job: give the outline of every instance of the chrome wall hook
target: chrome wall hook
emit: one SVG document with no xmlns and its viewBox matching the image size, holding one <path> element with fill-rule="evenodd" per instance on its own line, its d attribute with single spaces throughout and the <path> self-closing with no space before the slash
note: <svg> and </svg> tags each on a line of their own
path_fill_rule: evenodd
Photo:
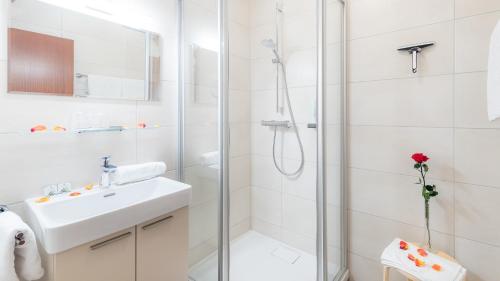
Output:
<svg viewBox="0 0 500 281">
<path fill-rule="evenodd" d="M 415 44 L 403 46 L 398 49 L 398 51 L 403 51 L 407 52 L 412 55 L 412 71 L 413 73 L 417 73 L 418 69 L 418 54 L 422 52 L 424 48 L 426 48 L 435 45 L 435 42 L 424 42 L 426 43 Z"/>
</svg>

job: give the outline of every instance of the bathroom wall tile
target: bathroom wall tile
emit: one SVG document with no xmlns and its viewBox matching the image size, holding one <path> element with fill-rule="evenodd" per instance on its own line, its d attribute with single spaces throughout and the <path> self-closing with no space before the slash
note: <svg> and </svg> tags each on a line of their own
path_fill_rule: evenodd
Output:
<svg viewBox="0 0 500 281">
<path fill-rule="evenodd" d="M 63 10 L 52 5 L 40 1 L 30 0 L 25 1 L 18 1 L 14 3 L 8 3 L 9 7 L 9 19 L 14 22 L 21 24 L 21 25 L 39 29 L 61 30 L 62 11 Z"/>
<path fill-rule="evenodd" d="M 379 217 L 357 212 L 350 212 L 350 251 L 361 256 L 369 258 L 373 260 L 379 260 L 381 254 L 386 247 L 396 238 L 400 238 L 411 242 L 420 243 L 425 243 L 425 228 L 410 225 L 389 220 Z M 432 246 L 437 249 L 450 253 L 452 253 L 454 240 L 452 236 L 447 235 L 436 232 L 431 232 Z"/>
<path fill-rule="evenodd" d="M 300 14 L 290 15 L 288 10 L 283 20 L 283 41 L 281 42 L 286 52 L 292 52 L 296 50 L 310 49 L 316 46 L 316 15 L 315 11 L 307 11 L 301 10 Z M 304 6 L 310 6 L 309 4 Z"/>
<path fill-rule="evenodd" d="M 315 48 L 297 51 L 293 51 L 289 53 L 286 53 L 285 61 L 287 73 L 288 87 L 292 88 L 294 87 L 298 87 L 315 86 L 316 82 L 316 52 Z"/>
<path fill-rule="evenodd" d="M 412 2 L 401 0 L 384 0 L 380 1 L 360 0 L 355 0 L 350 2 L 350 17 L 350 38 L 356 38 L 416 27 L 444 21 L 452 20 L 454 13 L 454 0 L 449 0 L 438 1 L 428 0 L 420 1 L 418 6 Z"/>
<path fill-rule="evenodd" d="M 284 197 L 283 208 L 283 225 L 285 229 L 294 233 L 300 234 L 306 236 L 315 237 L 316 231 L 316 204 L 314 201 L 305 199 L 291 195 L 285 193 Z"/>
<path fill-rule="evenodd" d="M 7 74 L 7 61 L 4 61 L 0 60 L 0 98 L 6 94 L 7 92 L 7 79 L 8 81 Z M 0 133 L 2 130 L 3 129 L 0 129 Z"/>
<path fill-rule="evenodd" d="M 275 239 L 278 240 L 282 241 L 283 237 L 283 231 L 281 227 L 277 225 L 272 224 L 259 219 L 252 215 L 251 217 L 252 223 L 251 222 L 252 228 L 252 230 Z"/>
<path fill-rule="evenodd" d="M 231 226 L 230 235 L 230 237 L 231 241 L 235 240 L 249 231 L 250 231 L 251 225 L 250 218 L 248 217 L 242 221 L 235 224 Z"/>
<path fill-rule="evenodd" d="M 184 22 L 184 29 L 185 33 L 184 38 L 186 44 L 195 44 L 203 48 L 217 51 L 218 34 L 217 23 L 217 13 L 206 9 L 188 0 L 183 7 L 185 12 L 184 17 L 186 20 Z"/>
<path fill-rule="evenodd" d="M 311 163 L 306 163 L 302 171 L 299 176 L 293 177 L 282 176 L 283 180 L 283 191 L 287 194 L 292 195 L 313 201 L 317 200 L 316 199 L 316 165 Z M 291 171 L 295 171 L 300 165 L 300 161 L 292 160 L 287 160 L 283 166 L 287 172 Z"/>
<path fill-rule="evenodd" d="M 250 58 L 250 32 L 248 27 L 240 24 L 234 23 L 229 23 L 229 36 L 230 44 L 229 53 L 239 56 L 243 58 Z"/>
<path fill-rule="evenodd" d="M 500 247 L 500 226 L 498 223 L 498 214 L 500 210 L 498 203 L 500 199 L 500 189 L 487 187 L 483 187 L 464 184 L 457 184 L 456 189 L 456 199 L 455 204 L 457 209 L 455 218 L 456 220 L 456 235 L 460 237 L 482 242 Z"/>
<path fill-rule="evenodd" d="M 251 127 L 251 148 L 252 154 L 263 156 L 272 156 L 273 132 L 273 130 L 269 128 L 256 123 L 252 123 Z"/>
<path fill-rule="evenodd" d="M 251 177 L 251 185 L 257 187 L 274 190 L 280 192 L 281 192 L 282 188 L 282 178 L 280 173 L 275 169 L 272 157 L 263 156 L 257 155 L 252 155 L 252 160 L 251 164 L 252 168 Z"/>
<path fill-rule="evenodd" d="M 453 72 L 453 22 L 446 22 L 435 24 L 366 38 L 353 40 L 349 42 L 349 49 L 348 60 L 350 64 L 349 75 L 351 81 L 365 81 L 398 78 L 404 78 L 435 75 L 449 74 Z M 417 74 L 413 74 L 411 68 L 411 59 L 410 54 L 396 51 L 398 47 L 416 42 L 422 42 L 424 41 L 434 41 L 438 42 L 435 46 L 431 47 L 419 56 L 419 69 Z"/>
<path fill-rule="evenodd" d="M 278 135 L 278 141 L 280 137 L 282 142 L 277 141 L 277 145 L 276 154 L 278 158 L 282 157 L 289 160 L 301 160 L 301 153 L 298 141 L 296 136 L 294 130 L 288 130 Z M 301 126 L 298 130 L 303 146 L 304 152 L 304 158 L 306 162 L 316 162 L 317 157 L 316 152 L 316 147 L 317 135 L 316 131 L 310 129 L 305 126 Z"/>
<path fill-rule="evenodd" d="M 350 280 L 355 281 L 371 281 L 375 279 L 382 279 L 382 274 L 383 268 L 379 261 L 372 260 L 358 255 L 356 254 L 350 253 L 349 258 Z M 394 278 L 398 276 L 397 274 L 394 274 Z M 405 280 L 401 278 L 400 281 Z M 392 281 L 392 275 L 390 280 Z"/>
<path fill-rule="evenodd" d="M 251 87 L 252 91 L 271 90 L 275 89 L 276 87 L 277 72 L 276 65 L 274 65 L 270 59 L 267 58 L 263 59 L 255 59 L 251 61 Z"/>
<path fill-rule="evenodd" d="M 478 72 L 474 73 L 456 74 L 455 79 L 455 126 L 462 128 L 500 128 L 500 120 L 490 121 L 488 119 L 487 106 L 487 95 L 486 91 L 487 81 L 487 72 Z"/>
<path fill-rule="evenodd" d="M 423 152 L 431 158 L 430 162 L 431 170 L 428 176 L 438 179 L 451 181 L 453 178 L 453 129 L 428 128 L 392 127 L 351 126 L 350 131 L 351 142 L 349 151 L 350 155 L 350 162 L 352 167 L 398 173 L 410 175 L 414 175 L 413 162 L 410 157 L 414 152 Z"/>
<path fill-rule="evenodd" d="M 250 123 L 251 110 L 250 106 L 251 102 L 251 97 L 248 91 L 238 91 L 234 90 L 230 91 L 229 98 L 229 108 L 230 106 L 229 115 L 229 123 Z"/>
<path fill-rule="evenodd" d="M 161 54 L 162 59 L 160 59 L 160 76 L 162 81 L 177 81 L 178 77 L 178 47 L 177 49 L 178 42 L 176 36 L 162 36 L 160 39 L 160 43 L 162 47 Z"/>
<path fill-rule="evenodd" d="M 414 176 L 405 176 L 380 172 L 356 169 L 351 169 L 350 177 L 350 209 L 374 215 L 421 227 L 425 227 L 424 212 L 424 201 L 421 194 L 421 186 L 414 184 L 418 181 L 416 171 Z M 430 224 L 431 229 L 442 232 L 453 234 L 454 228 L 453 216 L 454 212 L 453 191 L 453 183 L 427 179 L 429 183 L 436 184 L 439 196 L 432 199 L 430 205 L 432 214 Z"/>
<path fill-rule="evenodd" d="M 229 18 L 230 20 L 247 27 L 250 25 L 250 14 L 249 12 L 251 4 L 249 3 L 252 1 L 244 0 L 234 0 L 229 2 L 228 3 L 228 12 Z"/>
<path fill-rule="evenodd" d="M 500 131 L 496 130 L 482 129 L 456 129 L 455 133 L 455 181 L 465 183 L 489 186 L 500 187 L 500 176 L 497 169 L 497 160 L 500 155 L 500 149 L 497 144 L 500 140 Z"/>
<path fill-rule="evenodd" d="M 251 186 L 251 160 L 250 155 L 243 155 L 245 156 L 231 157 L 230 160 L 230 188 L 234 190 L 235 189 L 243 188 Z"/>
<path fill-rule="evenodd" d="M 138 123 L 144 122 L 145 123 L 153 126 L 157 125 L 162 126 L 172 126 L 177 125 L 177 87 L 175 83 L 171 82 L 160 82 L 159 95 L 158 100 L 150 101 L 138 102 L 137 109 L 137 119 Z"/>
<path fill-rule="evenodd" d="M 281 9 L 282 7 L 285 15 L 286 16 L 299 16 L 304 14 L 305 13 L 313 13 L 316 11 L 316 7 L 317 7 L 316 3 L 311 1 L 305 0 L 284 0 L 278 3 L 282 4 L 281 5 Z"/>
<path fill-rule="evenodd" d="M 303 251 L 312 255 L 315 255 L 316 251 L 316 239 L 312 237 L 302 235 L 298 234 L 294 231 L 289 231 L 285 229 L 283 229 L 283 242 L 290 246 Z M 311 271 L 315 269 L 311 268 L 310 268 Z"/>
<path fill-rule="evenodd" d="M 151 129 L 137 130 L 137 158 L 138 163 L 157 161 L 165 162 L 167 166 L 167 170 L 177 170 L 177 126 L 170 126 L 168 127 L 164 127 Z"/>
<path fill-rule="evenodd" d="M 250 132 L 250 125 L 244 123 L 240 124 L 232 124 L 230 130 L 230 156 L 240 156 L 249 154 L 251 149 L 250 146 L 250 140 L 249 136 Z"/>
<path fill-rule="evenodd" d="M 342 99 L 343 95 L 340 83 L 335 85 L 327 85 L 326 101 L 325 99 L 326 104 L 326 108 L 330 110 L 325 111 L 326 117 L 326 121 L 328 125 L 338 125 L 341 123 L 342 113 Z"/>
<path fill-rule="evenodd" d="M 496 13 L 481 15 L 457 20 L 455 30 L 455 71 L 459 73 L 463 72 L 484 71 L 488 69 L 488 56 L 489 52 L 490 38 L 495 26 L 500 18 L 500 12 L 496 12 Z"/>
<path fill-rule="evenodd" d="M 233 90 L 240 90 L 245 91 L 250 90 L 250 60 L 245 58 L 242 58 L 237 56 L 231 55 L 229 59 L 229 70 L 230 74 L 229 77 L 229 88 Z"/>
<path fill-rule="evenodd" d="M 252 119 L 251 117 L 252 122 L 256 124 L 260 124 L 262 120 L 284 120 L 286 117 L 276 112 L 276 106 L 277 94 L 275 90 L 270 90 L 266 91 L 254 91 L 251 97 L 251 103 Z M 277 93 L 281 101 L 282 97 L 282 93 Z M 279 103 L 281 107 L 281 102 L 279 102 Z"/>
<path fill-rule="evenodd" d="M 281 225 L 282 220 L 283 216 L 281 194 L 280 192 L 273 191 L 266 189 L 255 187 L 251 187 L 251 204 L 252 216 L 260 220 L 276 225 Z"/>
<path fill-rule="evenodd" d="M 453 124 L 453 76 L 441 76 L 390 80 L 367 82 L 351 83 L 349 97 L 350 109 L 350 123 L 354 125 L 375 125 L 398 126 L 433 127 L 451 127 Z"/>
<path fill-rule="evenodd" d="M 217 198 L 219 186 L 219 182 L 216 173 L 210 173 L 206 171 L 210 168 L 204 166 L 198 165 L 193 166 L 184 168 L 184 182 L 192 186 L 192 195 L 190 207 L 191 206 L 193 207 L 201 204 L 205 204 L 211 201 L 217 201 Z"/>
<path fill-rule="evenodd" d="M 250 6 L 250 26 L 254 27 L 265 24 L 273 23 L 275 19 L 275 1 L 263 0 L 254 0 L 256 1 L 251 1 Z"/>
<path fill-rule="evenodd" d="M 460 238 L 456 238 L 456 258 L 467 270 L 467 281 L 477 281 L 496 280 L 500 274 L 500 267 L 497 266 L 498 260 L 500 260 L 500 248 Z"/>
<path fill-rule="evenodd" d="M 122 165 L 136 163 L 135 131 L 126 131 L 119 133 L 103 133 L 98 135 L 54 134 L 29 135 L 25 134 L 4 134 L 0 139 L 0 152 L 3 156 L 0 161 L 0 167 L 4 174 L 9 176 L 4 178 L 4 182 L 2 186 L 0 202 L 11 203 L 19 202 L 28 198 L 41 195 L 43 186 L 56 183 L 69 182 L 75 187 L 98 182 L 101 171 L 101 157 L 111 154 L 113 164 Z"/>
<path fill-rule="evenodd" d="M 493 0 L 477 0 L 473 1 L 467 0 L 455 0 L 455 16 L 458 18 L 470 16 L 485 13 L 492 12 L 500 10 L 500 2 Z"/>
<path fill-rule="evenodd" d="M 292 108 L 296 122 L 301 124 L 314 123 L 316 119 L 316 87 L 302 87 L 300 88 L 290 88 L 289 92 Z M 285 118 L 289 119 L 289 112 L 286 105 L 286 101 L 284 101 L 282 96 L 282 103 L 284 110 Z"/>
<path fill-rule="evenodd" d="M 190 206 L 189 219 L 189 247 L 192 248 L 206 242 L 211 240 L 216 237 L 217 231 L 217 207 L 218 205 L 216 200 L 213 200 L 206 203 L 195 206 Z"/>
<path fill-rule="evenodd" d="M 231 191 L 230 198 L 231 212 L 230 217 L 231 225 L 233 225 L 249 218 L 250 216 L 250 187 L 246 187 L 248 188 L 243 188 Z"/>
<path fill-rule="evenodd" d="M 185 131 L 185 165 L 188 166 L 199 164 L 202 154 L 211 152 L 218 151 L 217 124 L 206 124 L 204 125 L 190 125 L 186 126 Z"/>
</svg>

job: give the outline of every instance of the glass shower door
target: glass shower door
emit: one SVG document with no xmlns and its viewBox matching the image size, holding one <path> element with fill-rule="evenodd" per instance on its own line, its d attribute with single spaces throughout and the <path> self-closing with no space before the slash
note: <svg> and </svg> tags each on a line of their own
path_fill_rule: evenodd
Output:
<svg viewBox="0 0 500 281">
<path fill-rule="evenodd" d="M 199 281 L 218 281 L 219 218 L 220 194 L 220 183 L 219 176 L 221 167 L 220 160 L 218 127 L 219 123 L 218 58 L 219 39 L 217 3 L 205 4 L 195 0 L 178 0 L 180 20 L 179 25 L 179 54 L 183 59 L 179 75 L 180 99 L 181 140 L 183 147 L 180 159 L 182 181 L 192 185 L 192 198 L 189 211 L 189 262 L 190 268 L 189 279 Z"/>
</svg>

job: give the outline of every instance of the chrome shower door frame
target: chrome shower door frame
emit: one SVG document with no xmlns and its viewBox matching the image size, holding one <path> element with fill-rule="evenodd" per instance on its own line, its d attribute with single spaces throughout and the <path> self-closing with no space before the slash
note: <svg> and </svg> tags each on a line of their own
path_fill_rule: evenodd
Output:
<svg viewBox="0 0 500 281">
<path fill-rule="evenodd" d="M 334 278 L 334 280 L 328 280 L 328 272 L 327 221 L 333 219 L 327 217 L 326 207 L 327 205 L 326 196 L 327 188 L 326 177 L 327 179 L 326 170 L 327 140 L 326 111 L 327 67 L 327 54 L 326 50 L 327 34 L 327 0 L 317 0 L 317 21 L 316 25 L 317 31 L 317 82 L 316 104 L 317 112 L 317 151 L 316 155 L 317 159 L 316 196 L 317 222 L 316 252 L 317 256 L 317 281 L 344 281 L 349 279 L 349 273 L 347 267 L 347 220 L 346 203 L 347 171 L 346 166 L 347 160 L 346 153 L 347 149 L 346 132 L 347 108 L 347 82 L 346 75 L 347 71 L 346 56 L 346 17 L 347 15 L 346 10 L 347 0 L 338 0 L 342 6 L 341 33 L 341 62 L 342 66 L 341 81 L 341 128 L 340 132 L 341 146 L 340 156 L 341 161 L 340 165 L 341 173 L 340 183 L 341 188 L 340 193 L 342 197 L 340 201 L 341 217 L 341 232 L 341 263 L 339 266 L 339 271 Z"/>
</svg>

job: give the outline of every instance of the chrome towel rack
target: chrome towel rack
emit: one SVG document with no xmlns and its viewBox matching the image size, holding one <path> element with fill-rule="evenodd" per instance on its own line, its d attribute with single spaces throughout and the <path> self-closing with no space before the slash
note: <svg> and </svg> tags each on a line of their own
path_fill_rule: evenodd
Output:
<svg viewBox="0 0 500 281">
<path fill-rule="evenodd" d="M 18 232 L 15 236 L 15 245 L 16 247 L 21 246 L 23 246 L 26 242 L 24 237 L 24 233 L 20 232 Z M 6 205 L 0 205 L 0 215 L 5 212 L 9 211 Z"/>
</svg>

